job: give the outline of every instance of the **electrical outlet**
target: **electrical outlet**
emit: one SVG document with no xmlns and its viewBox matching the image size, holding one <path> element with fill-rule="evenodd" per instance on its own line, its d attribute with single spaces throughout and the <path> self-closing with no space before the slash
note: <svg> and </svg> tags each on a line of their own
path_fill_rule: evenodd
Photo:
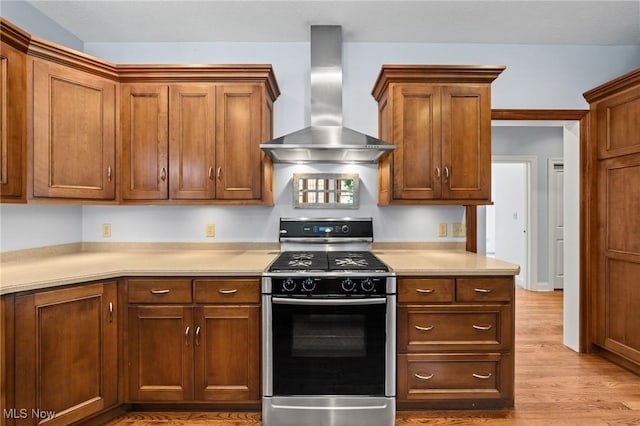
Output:
<svg viewBox="0 0 640 426">
<path fill-rule="evenodd" d="M 438 228 L 438 237 L 446 237 L 447 235 L 447 224 L 445 223 L 439 223 Z"/>
<path fill-rule="evenodd" d="M 452 233 L 453 237 L 465 237 L 466 233 L 465 224 L 461 223 L 452 223 Z"/>
<path fill-rule="evenodd" d="M 110 238 L 111 236 L 111 224 L 107 223 L 103 223 L 105 224 L 102 224 L 102 237 L 105 238 Z"/>
<path fill-rule="evenodd" d="M 206 237 L 215 237 L 215 224 L 206 224 Z"/>
</svg>

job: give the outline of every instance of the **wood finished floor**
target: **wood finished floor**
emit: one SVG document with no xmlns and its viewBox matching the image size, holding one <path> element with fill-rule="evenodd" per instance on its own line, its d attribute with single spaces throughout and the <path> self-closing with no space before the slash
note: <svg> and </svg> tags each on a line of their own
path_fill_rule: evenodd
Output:
<svg viewBox="0 0 640 426">
<path fill-rule="evenodd" d="M 517 425 L 546 426 L 565 425 L 569 426 L 640 425 L 640 377 L 633 374 L 595 355 L 575 353 L 562 344 L 562 292 L 550 292 L 540 293 L 517 290 L 516 298 L 515 410 L 398 412 L 396 425 L 405 426 L 432 425 Z M 133 412 L 108 424 L 110 426 L 151 426 L 180 425 L 242 426 L 260 425 L 260 413 L 228 412 Z"/>
</svg>

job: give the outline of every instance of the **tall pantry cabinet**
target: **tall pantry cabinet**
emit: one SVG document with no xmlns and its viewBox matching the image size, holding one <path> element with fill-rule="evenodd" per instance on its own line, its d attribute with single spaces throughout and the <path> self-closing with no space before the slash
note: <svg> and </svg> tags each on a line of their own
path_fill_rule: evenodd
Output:
<svg viewBox="0 0 640 426">
<path fill-rule="evenodd" d="M 591 239 L 596 247 L 597 261 L 590 285 L 592 323 L 591 334 L 593 342 L 603 355 L 635 371 L 640 373 L 640 317 L 637 312 L 640 305 L 640 287 L 638 280 L 640 273 L 640 240 L 637 233 L 640 227 L 640 142 L 640 68 L 583 94 L 590 104 L 591 126 L 591 153 L 597 166 L 595 202 L 591 205 L 597 216 L 597 225 L 591 227 Z"/>
</svg>

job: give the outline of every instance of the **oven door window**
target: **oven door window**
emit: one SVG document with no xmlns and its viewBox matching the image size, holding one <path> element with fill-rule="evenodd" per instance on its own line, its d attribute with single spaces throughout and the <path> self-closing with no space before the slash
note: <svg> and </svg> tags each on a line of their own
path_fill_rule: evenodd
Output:
<svg viewBox="0 0 640 426">
<path fill-rule="evenodd" d="M 384 395 L 385 386 L 386 304 L 347 306 L 306 306 L 273 304 L 273 391 L 275 395 Z"/>
</svg>

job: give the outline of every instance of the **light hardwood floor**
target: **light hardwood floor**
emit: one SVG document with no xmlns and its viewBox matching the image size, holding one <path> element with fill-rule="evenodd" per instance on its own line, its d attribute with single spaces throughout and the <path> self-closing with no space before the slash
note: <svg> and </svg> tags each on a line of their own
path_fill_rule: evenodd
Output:
<svg viewBox="0 0 640 426">
<path fill-rule="evenodd" d="M 562 344 L 562 291 L 539 293 L 517 290 L 516 298 L 515 408 L 511 410 L 398 412 L 396 425 L 406 426 L 431 425 L 507 425 L 556 426 L 640 425 L 640 377 L 617 366 L 595 355 L 575 353 Z M 132 412 L 108 425 L 115 426 L 186 425 L 237 426 L 260 425 L 260 413 L 166 412 Z"/>
</svg>

